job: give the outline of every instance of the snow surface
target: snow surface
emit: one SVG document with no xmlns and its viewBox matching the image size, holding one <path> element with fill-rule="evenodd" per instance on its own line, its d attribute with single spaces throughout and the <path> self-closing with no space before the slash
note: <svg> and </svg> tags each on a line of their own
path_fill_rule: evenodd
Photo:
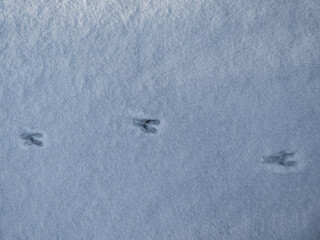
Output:
<svg viewBox="0 0 320 240">
<path fill-rule="evenodd" d="M 69 239 L 140 239 L 271 240 L 320 240 L 320 0 L 314 0 L 241 0 L 138 0 L 134 1 L 116 0 L 49 1 L 41 0 L 0 0 L 0 240 Z M 288 155 L 288 160 L 297 163 L 291 166 L 279 165 L 282 151 L 296 154 Z M 161 121 L 159 125 L 143 126 L 146 122 L 136 124 L 137 119 L 152 119 Z"/>
</svg>

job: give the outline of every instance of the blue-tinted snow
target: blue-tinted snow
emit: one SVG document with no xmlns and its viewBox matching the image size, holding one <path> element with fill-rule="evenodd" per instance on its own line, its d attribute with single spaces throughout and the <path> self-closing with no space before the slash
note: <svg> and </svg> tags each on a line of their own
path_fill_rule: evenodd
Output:
<svg viewBox="0 0 320 240">
<path fill-rule="evenodd" d="M 316 0 L 270 1 L 156 0 L 41 1 L 37 0 L 15 1 L 3 0 L 0 4 L 0 239 L 185 239 L 245 239 L 266 239 L 315 240 L 320 238 L 320 3 Z M 160 123 L 152 135 L 144 125 L 136 126 L 133 119 L 158 119 Z M 278 164 L 288 160 L 281 156 L 282 151 L 294 154 L 287 159 L 297 164 L 290 166 Z M 20 138 L 35 133 L 42 134 L 42 138 Z M 35 139 L 44 142 L 42 146 L 35 144 Z"/>
</svg>

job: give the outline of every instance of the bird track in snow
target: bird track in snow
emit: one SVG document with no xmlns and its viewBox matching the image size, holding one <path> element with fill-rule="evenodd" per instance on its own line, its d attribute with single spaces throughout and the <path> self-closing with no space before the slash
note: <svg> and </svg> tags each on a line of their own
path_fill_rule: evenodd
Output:
<svg viewBox="0 0 320 240">
<path fill-rule="evenodd" d="M 262 158 L 262 162 L 268 164 L 277 164 L 282 166 L 287 167 L 295 166 L 297 162 L 295 161 L 288 161 L 289 158 L 292 158 L 295 154 L 295 152 L 288 152 L 283 150 L 283 151 L 278 152 L 269 156 L 263 156 Z"/>
<path fill-rule="evenodd" d="M 43 136 L 43 134 L 41 133 L 23 133 L 19 136 L 24 140 L 25 140 L 25 141 L 24 145 L 27 146 L 35 145 L 39 147 L 41 147 L 45 144 L 43 142 L 35 138 L 42 138 Z"/>
<path fill-rule="evenodd" d="M 152 126 L 158 125 L 160 124 L 160 120 L 156 119 L 133 119 L 133 123 L 134 125 L 139 127 L 143 132 L 148 133 L 156 134 L 158 132 L 156 128 Z"/>
</svg>

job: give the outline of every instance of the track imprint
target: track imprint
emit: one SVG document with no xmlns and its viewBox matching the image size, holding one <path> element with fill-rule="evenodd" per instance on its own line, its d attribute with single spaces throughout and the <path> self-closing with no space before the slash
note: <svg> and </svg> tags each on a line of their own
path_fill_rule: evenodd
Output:
<svg viewBox="0 0 320 240">
<path fill-rule="evenodd" d="M 43 147 L 44 145 L 45 144 L 41 141 L 35 138 L 42 138 L 43 136 L 43 134 L 41 133 L 23 133 L 19 136 L 24 140 L 25 140 L 24 145 L 27 146 L 35 145 L 39 147 Z"/>
<path fill-rule="evenodd" d="M 156 128 L 152 126 L 158 125 L 160 124 L 160 120 L 156 119 L 133 119 L 133 123 L 134 125 L 139 127 L 143 132 L 148 133 L 157 134 L 158 132 Z"/>
<path fill-rule="evenodd" d="M 289 167 L 294 166 L 298 163 L 295 161 L 288 161 L 288 159 L 293 157 L 295 154 L 295 152 L 291 152 L 281 151 L 280 152 L 273 154 L 269 156 L 263 156 L 262 158 L 262 162 L 268 164 L 275 164 L 280 165 L 285 167 Z"/>
</svg>

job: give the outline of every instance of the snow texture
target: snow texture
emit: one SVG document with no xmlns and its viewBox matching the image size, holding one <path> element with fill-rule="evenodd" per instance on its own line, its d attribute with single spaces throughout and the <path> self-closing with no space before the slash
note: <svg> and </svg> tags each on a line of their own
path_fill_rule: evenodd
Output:
<svg viewBox="0 0 320 240">
<path fill-rule="evenodd" d="M 251 240 L 320 240 L 320 0 L 314 0 L 196 0 L 83 0 L 79 1 L 61 0 L 0 0 L 0 240 L 84 239 L 112 239 Z"/>
</svg>

